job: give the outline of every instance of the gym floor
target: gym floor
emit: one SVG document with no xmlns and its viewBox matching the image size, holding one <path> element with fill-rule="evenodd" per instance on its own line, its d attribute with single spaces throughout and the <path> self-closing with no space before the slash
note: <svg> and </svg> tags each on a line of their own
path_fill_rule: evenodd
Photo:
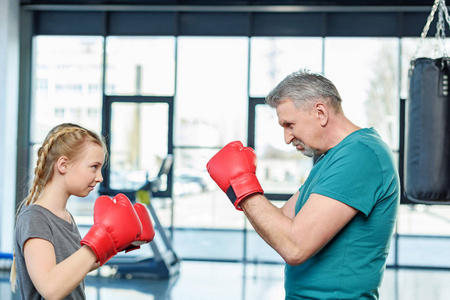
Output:
<svg viewBox="0 0 450 300">
<path fill-rule="evenodd" d="M 283 281 L 284 277 L 284 266 L 278 256 L 252 231 L 247 232 L 248 245 L 247 254 L 249 259 L 257 258 L 272 261 L 272 264 L 199 261 L 208 257 L 225 259 L 236 258 L 243 254 L 238 242 L 243 240 L 241 231 L 218 231 L 175 229 L 174 234 L 174 245 L 178 257 L 184 258 L 179 265 L 179 274 L 168 279 L 118 278 L 111 276 L 111 268 L 106 266 L 86 277 L 86 295 L 88 300 L 140 299 L 167 300 L 231 300 L 273 300 L 284 299 Z M 380 300 L 450 300 L 450 258 L 448 251 L 450 244 L 449 219 L 450 207 L 430 207 L 412 210 L 407 207 L 401 207 L 399 218 L 399 231 L 404 234 L 392 241 L 392 247 L 387 262 L 388 266 L 380 290 Z M 20 298 L 10 292 L 9 272 L 1 270 L 5 268 L 0 260 L 0 300 L 15 300 Z M 125 254 L 117 254 L 125 256 L 135 255 L 139 257 L 151 255 L 150 247 L 142 247 L 141 249 Z M 84 235 L 87 229 L 79 219 L 80 234 Z M 396 254 L 400 268 L 394 268 Z M 434 236 L 426 235 L 427 232 L 436 232 L 440 234 Z"/>
<path fill-rule="evenodd" d="M 130 279 L 107 277 L 96 275 L 91 275 L 86 278 L 86 294 L 88 300 L 138 299 L 143 300 L 208 300 L 212 299 L 219 300 L 267 300 L 284 299 L 283 282 L 283 265 L 265 265 L 182 261 L 179 275 L 173 277 L 168 280 L 154 280 L 139 278 Z M 450 293 L 450 271 L 399 269 L 387 269 L 380 291 L 380 300 L 412 300 L 418 299 L 448 300 Z M 9 272 L 0 272 L 0 299 L 20 299 L 12 295 L 9 288 Z"/>
</svg>

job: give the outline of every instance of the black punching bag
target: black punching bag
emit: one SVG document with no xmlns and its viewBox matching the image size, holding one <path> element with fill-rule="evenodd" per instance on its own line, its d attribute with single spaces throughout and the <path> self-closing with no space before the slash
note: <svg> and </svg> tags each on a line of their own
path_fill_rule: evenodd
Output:
<svg viewBox="0 0 450 300">
<path fill-rule="evenodd" d="M 450 204 L 450 98 L 449 94 L 450 66 L 450 57 L 436 59 L 426 58 L 419 58 L 413 61 L 409 76 L 409 97 L 406 102 L 405 131 L 405 153 L 404 192 L 408 199 L 415 202 L 427 204 Z"/>
</svg>

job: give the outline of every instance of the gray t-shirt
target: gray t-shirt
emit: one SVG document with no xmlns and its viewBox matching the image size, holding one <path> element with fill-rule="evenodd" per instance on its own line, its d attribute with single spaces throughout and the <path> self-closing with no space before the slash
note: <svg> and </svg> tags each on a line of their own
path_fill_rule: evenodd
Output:
<svg viewBox="0 0 450 300">
<path fill-rule="evenodd" d="M 72 217 L 72 224 L 58 217 L 44 207 L 37 205 L 23 206 L 17 218 L 15 234 L 15 249 L 17 273 L 18 285 L 22 299 L 43 299 L 34 286 L 27 271 L 24 259 L 23 248 L 26 241 L 31 238 L 38 238 L 46 240 L 52 243 L 54 247 L 56 259 L 56 263 L 59 263 L 70 256 L 80 248 L 81 237 L 75 222 Z M 85 285 L 84 280 L 64 299 L 85 299 Z"/>
</svg>

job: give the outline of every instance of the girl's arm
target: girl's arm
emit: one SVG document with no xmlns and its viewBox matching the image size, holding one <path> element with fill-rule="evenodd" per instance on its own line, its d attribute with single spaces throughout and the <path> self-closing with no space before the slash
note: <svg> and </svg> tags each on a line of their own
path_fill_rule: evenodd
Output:
<svg viewBox="0 0 450 300">
<path fill-rule="evenodd" d="M 91 269 L 90 272 L 95 270 L 99 268 L 101 266 L 100 263 L 101 262 L 98 262 L 94 264 Z"/>
<path fill-rule="evenodd" d="M 72 292 L 92 269 L 95 268 L 97 259 L 95 254 L 89 247 L 85 245 L 63 261 L 57 264 L 53 244 L 46 240 L 38 238 L 33 238 L 26 241 L 24 245 L 24 257 L 28 273 L 36 289 L 42 297 L 49 300 L 54 299 L 59 299 L 63 298 Z"/>
</svg>

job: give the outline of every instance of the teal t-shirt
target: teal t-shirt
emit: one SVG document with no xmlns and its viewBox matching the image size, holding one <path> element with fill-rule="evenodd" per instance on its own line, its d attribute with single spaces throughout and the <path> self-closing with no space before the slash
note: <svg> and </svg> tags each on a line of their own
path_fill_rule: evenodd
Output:
<svg viewBox="0 0 450 300">
<path fill-rule="evenodd" d="M 396 219 L 399 202 L 399 182 L 398 173 L 391 149 L 383 142 L 377 132 L 372 128 L 365 128 L 354 132 L 320 157 L 311 171 L 300 192 L 295 209 L 297 214 L 312 193 L 320 194 L 345 203 L 359 210 L 357 214 L 322 250 L 302 264 L 297 266 L 285 265 L 285 288 L 287 300 L 300 299 L 378 299 L 378 290 L 384 273 L 386 260 Z"/>
</svg>

